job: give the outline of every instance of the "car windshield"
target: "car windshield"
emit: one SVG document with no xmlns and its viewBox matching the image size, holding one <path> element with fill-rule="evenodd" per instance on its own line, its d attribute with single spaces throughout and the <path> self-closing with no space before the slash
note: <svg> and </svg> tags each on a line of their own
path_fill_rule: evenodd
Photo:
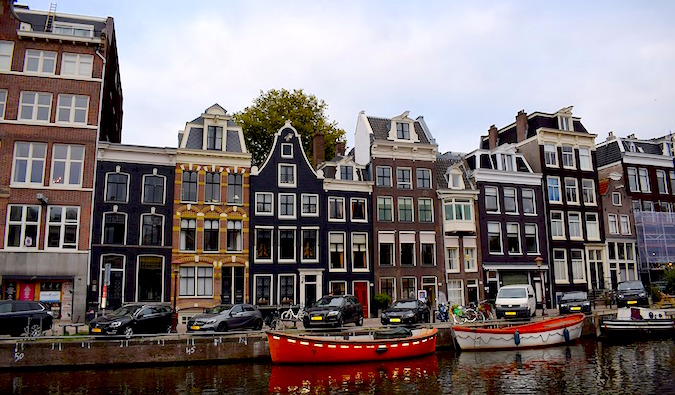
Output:
<svg viewBox="0 0 675 395">
<path fill-rule="evenodd" d="M 575 301 L 586 300 L 587 296 L 586 292 L 569 292 L 571 293 L 566 293 L 562 295 L 561 301 Z"/>
<path fill-rule="evenodd" d="M 632 281 L 628 282 L 618 283 L 618 290 L 622 291 L 633 290 L 642 290 L 643 286 L 641 282 L 637 281 Z"/>
<path fill-rule="evenodd" d="M 228 305 L 217 305 L 213 307 L 205 310 L 205 313 L 208 314 L 218 314 L 225 311 L 229 310 L 232 306 Z"/>
<path fill-rule="evenodd" d="M 124 306 L 108 314 L 113 317 L 120 317 L 129 315 L 129 316 L 134 314 L 137 310 L 139 310 L 142 306 L 138 305 L 135 305 L 131 306 Z"/>
<path fill-rule="evenodd" d="M 322 298 L 316 302 L 316 306 L 323 307 L 327 306 L 330 307 L 338 307 L 342 306 L 345 302 L 344 303 L 344 298 L 340 297 L 324 297 Z"/>
<path fill-rule="evenodd" d="M 417 305 L 416 301 L 398 301 L 391 307 L 394 309 L 414 309 Z"/>
<path fill-rule="evenodd" d="M 527 295 L 525 289 L 521 288 L 503 288 L 499 290 L 497 298 L 523 298 L 527 297 Z"/>
</svg>

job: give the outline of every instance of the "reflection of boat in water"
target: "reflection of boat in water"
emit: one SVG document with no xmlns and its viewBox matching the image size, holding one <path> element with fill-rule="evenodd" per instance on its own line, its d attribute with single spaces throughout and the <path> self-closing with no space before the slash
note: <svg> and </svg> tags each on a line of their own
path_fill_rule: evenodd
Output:
<svg viewBox="0 0 675 395">
<path fill-rule="evenodd" d="M 667 336 L 675 334 L 675 321 L 672 310 L 663 310 L 635 307 L 618 309 L 616 318 L 605 318 L 600 325 L 601 332 L 604 336 L 613 337 L 620 340 L 640 340 L 644 337 L 649 336 Z"/>
<path fill-rule="evenodd" d="M 421 380 L 434 379 L 438 376 L 438 371 L 436 355 L 432 354 L 422 357 L 403 360 L 360 363 L 356 364 L 322 365 L 273 365 L 268 388 L 270 393 L 311 393 L 336 392 L 351 393 L 386 381 L 393 382 L 408 382 Z"/>
<path fill-rule="evenodd" d="M 514 365 L 519 367 L 531 365 L 538 365 L 566 363 L 572 360 L 585 361 L 585 352 L 582 344 L 568 345 L 570 346 L 561 345 L 544 348 L 538 348 L 511 350 L 505 350 L 493 351 L 488 353 L 464 352 L 458 354 L 458 367 L 472 369 L 479 369 L 482 371 L 492 369 L 497 369 L 501 370 Z"/>
<path fill-rule="evenodd" d="M 267 333 L 271 358 L 274 363 L 340 363 L 390 360 L 415 357 L 434 353 L 436 348 L 437 328 L 425 328 L 410 330 L 402 327 L 390 330 L 386 330 L 354 335 L 336 335 L 322 336 L 314 334 L 294 334 L 275 331 Z"/>
<path fill-rule="evenodd" d="M 578 313 L 570 315 L 555 317 L 536 322 L 498 328 L 491 328 L 456 325 L 452 327 L 455 339 L 461 350 L 488 350 L 545 347 L 570 342 L 576 340 L 581 336 L 583 323 L 585 319 L 585 314 Z"/>
</svg>

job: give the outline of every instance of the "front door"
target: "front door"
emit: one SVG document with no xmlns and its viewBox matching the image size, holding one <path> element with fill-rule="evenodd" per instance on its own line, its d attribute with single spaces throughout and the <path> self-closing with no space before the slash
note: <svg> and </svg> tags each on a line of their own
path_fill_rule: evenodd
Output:
<svg viewBox="0 0 675 395">
<path fill-rule="evenodd" d="M 322 295 L 322 270 L 300 270 L 300 296 L 299 301 L 306 307 L 313 306 Z"/>
<path fill-rule="evenodd" d="M 312 306 L 317 300 L 317 284 L 315 275 L 305 275 L 304 290 L 304 298 L 303 300 L 304 306 Z"/>
<path fill-rule="evenodd" d="M 369 299 L 368 295 L 369 281 L 355 281 L 353 284 L 354 295 L 361 304 L 363 309 L 363 316 L 367 318 L 371 315 L 369 315 Z"/>
</svg>

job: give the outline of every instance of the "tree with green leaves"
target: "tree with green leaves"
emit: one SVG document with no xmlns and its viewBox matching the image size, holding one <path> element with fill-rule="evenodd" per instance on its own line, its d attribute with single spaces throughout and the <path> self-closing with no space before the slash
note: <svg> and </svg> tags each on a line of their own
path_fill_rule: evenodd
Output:
<svg viewBox="0 0 675 395">
<path fill-rule="evenodd" d="M 233 115 L 234 119 L 243 129 L 247 147 L 252 156 L 253 164 L 260 166 L 266 158 L 272 146 L 276 132 L 284 125 L 286 120 L 290 120 L 292 125 L 301 136 L 302 144 L 311 163 L 314 157 L 313 148 L 313 137 L 318 132 L 322 132 L 324 136 L 325 159 L 334 158 L 336 142 L 345 140 L 345 131 L 337 126 L 337 122 L 329 120 L 325 112 L 328 106 L 324 101 L 311 94 L 304 93 L 302 89 L 290 91 L 285 89 L 277 90 L 273 89 L 266 92 L 261 91 L 260 96 L 254 100 L 252 105 Z"/>
</svg>

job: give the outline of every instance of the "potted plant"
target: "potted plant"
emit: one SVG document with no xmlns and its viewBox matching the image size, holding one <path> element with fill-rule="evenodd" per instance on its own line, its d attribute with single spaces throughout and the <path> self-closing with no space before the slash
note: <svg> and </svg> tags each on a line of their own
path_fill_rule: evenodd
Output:
<svg viewBox="0 0 675 395">
<path fill-rule="evenodd" d="M 389 306 L 391 302 L 391 298 L 388 294 L 380 293 L 381 294 L 376 294 L 374 298 L 375 306 L 377 308 L 378 312 L 378 316 L 380 315 L 381 311 L 389 307 Z"/>
</svg>

